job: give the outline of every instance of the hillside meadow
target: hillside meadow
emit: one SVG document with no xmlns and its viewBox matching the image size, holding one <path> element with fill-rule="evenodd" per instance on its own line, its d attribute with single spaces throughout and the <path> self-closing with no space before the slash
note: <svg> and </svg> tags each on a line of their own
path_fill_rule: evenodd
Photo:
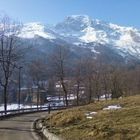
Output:
<svg viewBox="0 0 140 140">
<path fill-rule="evenodd" d="M 140 96 L 138 95 L 136 96 L 124 97 L 120 99 L 114 99 L 112 100 L 95 102 L 88 105 L 77 107 L 53 113 L 45 118 L 44 123 L 45 126 L 53 133 L 64 138 L 66 140 L 140 140 Z M 121 107 L 117 109 L 113 108 L 107 110 L 103 109 L 109 106 L 117 106 Z"/>
</svg>

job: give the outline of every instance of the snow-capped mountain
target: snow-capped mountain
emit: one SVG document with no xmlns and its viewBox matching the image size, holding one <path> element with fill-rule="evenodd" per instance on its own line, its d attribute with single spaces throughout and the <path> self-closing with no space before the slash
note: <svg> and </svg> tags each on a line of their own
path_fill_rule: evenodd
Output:
<svg viewBox="0 0 140 140">
<path fill-rule="evenodd" d="M 53 34 L 51 30 L 50 30 L 46 27 L 40 23 L 36 22 L 32 23 L 30 23 L 24 24 L 22 29 L 21 30 L 21 34 L 20 32 L 19 37 L 24 38 L 28 38 L 28 39 L 37 37 L 37 36 L 47 39 L 55 39 L 56 38 L 54 34 Z"/>
<path fill-rule="evenodd" d="M 65 38 L 70 38 L 67 40 L 73 40 L 73 43 L 77 45 L 83 45 L 89 43 L 97 43 L 99 44 L 112 46 L 112 48 L 119 52 L 123 56 L 125 56 L 129 54 L 133 56 L 140 57 L 140 31 L 132 27 L 124 27 L 116 25 L 117 24 L 108 23 L 95 19 L 95 20 L 90 18 L 87 16 L 82 16 L 78 15 L 76 16 L 70 16 L 65 19 L 64 22 L 57 24 L 55 27 L 56 32 L 58 33 Z"/>
<path fill-rule="evenodd" d="M 130 56 L 133 57 L 140 59 L 140 30 L 137 29 L 132 27 L 127 27 L 119 26 L 115 24 L 109 23 L 95 19 L 91 19 L 91 18 L 85 15 L 72 15 L 74 16 L 69 16 L 65 18 L 63 22 L 59 23 L 52 27 L 46 26 L 40 23 L 30 23 L 24 24 L 20 35 L 18 35 L 22 38 L 28 38 L 28 39 L 37 37 L 41 37 L 47 40 L 52 40 L 56 43 L 59 39 L 60 40 L 73 45 L 76 47 L 77 46 L 85 48 L 89 48 L 95 53 L 100 53 L 98 46 L 105 46 L 110 49 L 117 53 L 121 56 L 125 58 Z"/>
</svg>

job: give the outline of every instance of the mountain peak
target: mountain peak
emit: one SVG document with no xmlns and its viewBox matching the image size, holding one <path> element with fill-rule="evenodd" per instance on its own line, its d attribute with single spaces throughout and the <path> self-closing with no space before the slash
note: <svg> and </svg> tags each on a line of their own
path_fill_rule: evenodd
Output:
<svg viewBox="0 0 140 140">
<path fill-rule="evenodd" d="M 75 32 L 79 31 L 77 32 L 84 30 L 84 29 L 92 24 L 92 20 L 89 16 L 85 15 L 70 15 L 72 16 L 68 16 L 64 19 L 65 20 L 61 22 L 56 25 L 55 28 L 60 34 L 61 31 L 61 33 L 63 32 L 68 33 Z"/>
<path fill-rule="evenodd" d="M 68 16 L 64 19 L 69 20 L 69 19 L 76 20 L 86 20 L 90 21 L 92 19 L 87 15 L 72 15 Z"/>
<path fill-rule="evenodd" d="M 42 24 L 39 22 L 32 22 L 30 23 L 23 24 L 25 25 L 23 27 L 21 33 L 19 36 L 19 37 L 24 38 L 29 38 L 27 39 L 35 38 L 37 36 L 42 37 L 48 39 L 55 39 L 55 36 L 48 30 L 47 30 L 46 26 Z"/>
<path fill-rule="evenodd" d="M 68 23 L 71 24 L 75 22 L 79 22 L 81 24 L 85 24 L 83 25 L 89 26 L 92 22 L 92 20 L 89 16 L 85 15 L 70 15 L 72 16 L 67 16 L 65 20 L 63 21 Z"/>
</svg>

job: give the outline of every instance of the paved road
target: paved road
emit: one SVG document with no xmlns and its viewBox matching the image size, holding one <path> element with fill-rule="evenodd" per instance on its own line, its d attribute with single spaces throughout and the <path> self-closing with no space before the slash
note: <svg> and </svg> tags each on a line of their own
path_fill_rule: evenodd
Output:
<svg viewBox="0 0 140 140">
<path fill-rule="evenodd" d="M 31 114 L 23 115 L 16 117 L 12 117 L 12 118 L 0 121 L 0 140 L 42 140 L 42 139 L 38 137 L 34 137 L 36 136 L 32 129 L 31 128 L 33 121 L 38 118 L 47 114 L 48 113 L 42 112 L 44 113 L 35 113 Z"/>
</svg>

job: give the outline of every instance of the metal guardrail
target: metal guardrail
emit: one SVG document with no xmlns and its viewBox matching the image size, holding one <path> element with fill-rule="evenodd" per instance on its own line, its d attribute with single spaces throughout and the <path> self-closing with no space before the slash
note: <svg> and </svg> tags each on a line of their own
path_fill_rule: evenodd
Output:
<svg viewBox="0 0 140 140">
<path fill-rule="evenodd" d="M 48 107 L 40 107 L 36 108 L 28 108 L 22 109 L 8 110 L 7 110 L 5 115 L 5 111 L 0 111 L 0 118 L 4 118 L 9 116 L 13 116 L 23 114 L 31 113 L 44 111 L 48 111 Z M 66 109 L 66 106 L 51 106 L 50 111 L 59 110 Z"/>
</svg>

